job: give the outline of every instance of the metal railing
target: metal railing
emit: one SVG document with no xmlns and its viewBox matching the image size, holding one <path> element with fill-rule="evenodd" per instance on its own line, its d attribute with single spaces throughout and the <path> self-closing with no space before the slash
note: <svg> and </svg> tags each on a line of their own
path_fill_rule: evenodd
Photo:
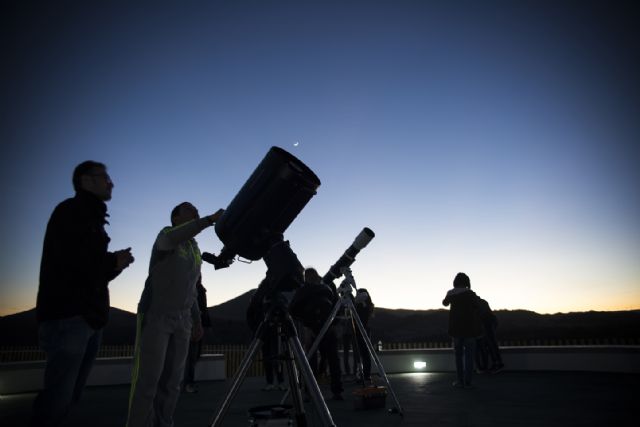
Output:
<svg viewBox="0 0 640 427">
<path fill-rule="evenodd" d="M 583 339 L 536 339 L 506 340 L 498 342 L 501 347 L 557 346 L 590 346 L 623 345 L 640 346 L 640 338 L 609 338 L 599 339 L 585 338 Z M 217 345 L 205 344 L 202 350 L 202 354 L 224 354 L 226 363 L 226 374 L 228 378 L 234 375 L 249 345 L 215 344 Z M 0 346 L 0 363 L 45 361 L 45 354 L 36 346 Z M 452 348 L 451 341 L 436 341 L 434 342 L 407 342 L 401 343 L 387 342 L 383 343 L 377 342 L 373 343 L 376 348 L 384 350 L 395 350 L 448 349 Z M 133 357 L 134 345 L 102 345 L 98 353 L 98 358 L 126 358 Z M 261 353 L 259 351 L 248 371 L 246 376 L 262 376 L 264 372 Z"/>
<path fill-rule="evenodd" d="M 37 346 L 0 346 L 0 363 L 31 362 L 45 361 L 45 353 Z M 236 370 L 245 354 L 248 349 L 248 345 L 203 345 L 202 354 L 223 354 L 225 357 L 226 373 L 227 377 L 231 377 Z M 129 358 L 133 357 L 134 351 L 134 345 L 104 345 L 99 348 L 97 358 Z M 258 376 L 264 374 L 262 363 L 262 357 L 260 351 L 246 375 L 250 376 Z"/>
</svg>

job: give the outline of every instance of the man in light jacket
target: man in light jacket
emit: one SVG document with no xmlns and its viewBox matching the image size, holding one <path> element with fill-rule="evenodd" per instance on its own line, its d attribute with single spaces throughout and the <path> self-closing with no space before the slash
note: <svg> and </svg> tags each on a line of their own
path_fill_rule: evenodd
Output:
<svg viewBox="0 0 640 427">
<path fill-rule="evenodd" d="M 224 212 L 221 208 L 214 214 L 200 218 L 197 210 L 191 203 L 185 202 L 176 206 L 171 213 L 172 226 L 163 228 L 157 237 L 152 250 L 148 277 L 138 306 L 136 343 L 127 427 L 152 426 L 173 426 L 173 415 L 180 391 L 190 339 L 201 339 L 203 332 L 197 298 L 196 284 L 201 273 L 202 255 L 194 237 L 206 228 L 212 226 Z"/>
</svg>

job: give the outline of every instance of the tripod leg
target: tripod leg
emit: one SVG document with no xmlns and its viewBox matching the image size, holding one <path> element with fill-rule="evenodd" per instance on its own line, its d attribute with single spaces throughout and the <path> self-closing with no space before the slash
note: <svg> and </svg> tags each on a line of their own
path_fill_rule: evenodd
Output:
<svg viewBox="0 0 640 427">
<path fill-rule="evenodd" d="M 307 353 L 307 357 L 311 357 L 317 350 L 322 339 L 331 325 L 343 303 L 341 298 L 341 300 L 337 301 L 331 313 L 327 319 L 324 324 L 313 343 L 310 349 Z"/>
<path fill-rule="evenodd" d="M 354 373 L 356 377 L 360 376 L 360 381 L 365 388 L 365 380 L 363 362 L 363 358 L 360 349 L 355 321 L 353 319 L 355 311 L 353 313 L 351 308 L 347 303 L 346 313 L 347 311 L 347 316 L 350 320 L 349 325 L 352 331 L 353 342 L 352 343 L 354 355 Z M 357 316 L 357 312 L 355 315 Z"/>
<path fill-rule="evenodd" d="M 260 331 L 262 331 L 263 324 L 261 324 L 252 343 L 251 344 L 249 349 L 241 362 L 240 366 L 234 376 L 229 390 L 226 395 L 222 405 L 216 415 L 215 419 L 211 422 L 210 427 L 215 427 L 220 425 L 226 413 L 231 402 L 235 397 L 246 375 L 246 373 L 250 367 L 254 357 L 262 342 Z"/>
<path fill-rule="evenodd" d="M 336 427 L 316 381 L 301 344 L 297 336 L 293 335 L 288 338 L 290 348 L 297 363 L 303 378 L 308 389 L 313 403 L 322 419 L 325 426 Z"/>
<path fill-rule="evenodd" d="M 324 324 L 306 355 L 305 359 L 306 359 L 308 365 L 308 360 L 317 350 L 322 339 L 331 325 L 343 303 L 341 298 L 341 300 L 337 301 L 331 313 L 327 319 Z M 289 395 L 289 391 L 282 397 L 281 404 L 282 404 L 286 401 Z"/>
<path fill-rule="evenodd" d="M 287 357 L 285 365 L 286 366 L 289 380 L 289 389 L 292 393 L 296 418 L 296 426 L 303 427 L 307 427 L 307 421 L 305 413 L 301 391 L 301 386 L 299 374 L 294 363 L 294 355 L 287 341 L 283 342 L 286 352 L 286 357 Z M 284 399 L 281 403 L 281 406 L 284 402 Z"/>
<path fill-rule="evenodd" d="M 349 304 L 352 311 L 352 318 L 355 322 L 362 336 L 363 340 L 372 359 L 376 365 L 381 376 L 391 394 L 396 406 L 395 411 L 399 413 L 403 417 L 403 411 L 399 401 L 394 391 L 389 382 L 388 378 L 381 362 L 376 352 L 357 313 L 351 301 L 346 303 Z"/>
</svg>

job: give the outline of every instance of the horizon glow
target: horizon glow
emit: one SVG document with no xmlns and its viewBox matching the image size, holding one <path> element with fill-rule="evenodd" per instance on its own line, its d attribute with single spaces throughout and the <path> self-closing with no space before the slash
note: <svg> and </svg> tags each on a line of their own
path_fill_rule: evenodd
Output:
<svg viewBox="0 0 640 427">
<path fill-rule="evenodd" d="M 317 193 L 284 234 L 304 265 L 326 272 L 365 226 L 377 234 L 352 266 L 357 285 L 368 289 L 378 308 L 437 309 L 459 270 L 469 274 L 473 290 L 497 309 L 524 309 L 542 313 L 640 309 L 640 124 L 640 91 L 636 16 L 620 5 L 518 4 L 461 2 L 466 6 L 408 1 L 336 4 L 250 4 L 223 2 L 142 7 L 76 3 L 66 10 L 45 3 L 17 9 L 10 28 L 12 46 L 6 60 L 3 137 L 0 176 L 4 201 L 1 206 L 0 316 L 34 308 L 45 225 L 55 205 L 73 195 L 70 179 L 74 166 L 87 158 L 105 162 L 116 186 L 109 207 L 111 250 L 132 246 L 136 262 L 110 284 L 112 306 L 134 312 L 146 277 L 151 246 L 174 205 L 189 200 L 205 215 L 226 207 L 272 145 L 283 147 L 309 166 L 322 181 Z M 209 306 L 220 304 L 256 287 L 267 269 L 261 261 L 216 271 L 209 265 L 202 266 Z M 196 237 L 202 250 L 217 253 L 223 246 L 211 228 Z"/>
</svg>

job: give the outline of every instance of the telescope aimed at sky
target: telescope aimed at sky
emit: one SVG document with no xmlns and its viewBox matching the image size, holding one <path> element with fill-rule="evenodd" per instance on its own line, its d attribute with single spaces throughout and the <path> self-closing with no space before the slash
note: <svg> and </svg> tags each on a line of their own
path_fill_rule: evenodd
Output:
<svg viewBox="0 0 640 427">
<path fill-rule="evenodd" d="M 329 270 L 322 279 L 325 284 L 329 284 L 339 277 L 343 274 L 342 269 L 351 265 L 355 262 L 356 255 L 375 237 L 375 233 L 369 228 L 365 227 L 357 236 L 352 244 Z"/>
<path fill-rule="evenodd" d="M 218 258 L 223 262 L 230 262 L 237 255 L 249 260 L 257 260 L 265 256 L 274 244 L 281 241 L 283 233 L 314 195 L 321 182 L 313 171 L 297 158 L 283 149 L 273 146 L 231 202 L 215 225 L 215 231 L 224 246 Z"/>
</svg>

